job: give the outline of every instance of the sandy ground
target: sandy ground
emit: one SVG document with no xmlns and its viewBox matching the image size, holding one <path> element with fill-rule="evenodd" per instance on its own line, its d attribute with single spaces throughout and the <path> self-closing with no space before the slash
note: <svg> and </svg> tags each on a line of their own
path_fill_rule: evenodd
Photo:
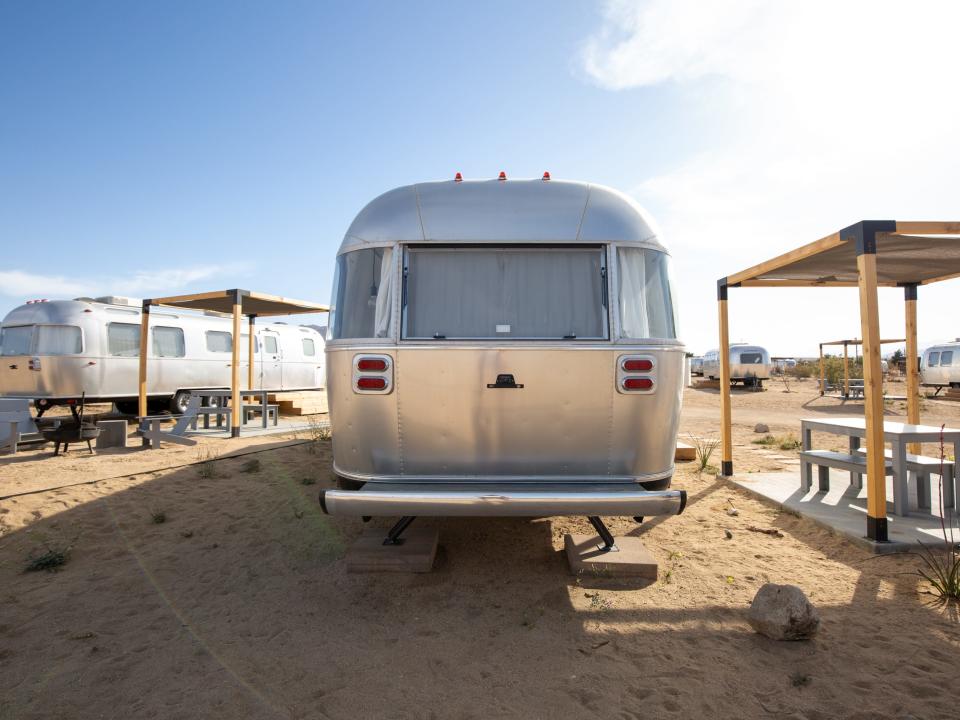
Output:
<svg viewBox="0 0 960 720">
<path fill-rule="evenodd" d="M 691 501 L 683 516 L 636 524 L 624 518 L 609 522 L 616 534 L 641 536 L 661 564 L 659 580 L 642 586 L 570 576 L 562 549 L 564 532 L 587 532 L 586 520 L 461 519 L 440 521 L 441 547 L 435 571 L 427 575 L 347 574 L 342 556 L 364 526 L 357 520 L 323 516 L 316 501 L 318 489 L 331 485 L 328 441 L 270 447 L 284 438 L 208 442 L 213 464 L 177 466 L 200 459 L 197 449 L 60 458 L 0 459 L 0 495 L 7 496 L 39 477 L 50 487 L 102 477 L 102 482 L 18 495 L 0 501 L 0 718 L 648 718 L 652 717 L 941 718 L 958 716 L 952 685 L 960 656 L 960 629 L 955 608 L 936 605 L 914 573 L 917 557 L 874 557 L 792 515 L 778 513 L 689 464 L 679 466 L 674 485 L 688 489 Z M 791 392 L 737 393 L 734 398 L 738 470 L 772 468 L 791 453 L 752 445 L 754 422 L 767 422 L 775 435 L 797 434 L 804 412 L 833 412 L 839 401 L 818 399 L 810 383 Z M 777 644 L 751 632 L 743 614 L 757 589 L 766 581 L 799 584 L 819 608 L 824 624 L 816 641 Z M 683 433 L 717 436 L 717 393 L 687 390 Z M 48 547 L 71 546 L 67 563 L 56 572 L 24 572 L 27 561 Z M 923 419 L 960 418 L 960 405 L 928 401 Z M 782 539 L 749 531 L 750 525 L 779 528 Z M 169 454 L 166 470 L 149 457 Z M 224 458 L 227 449 L 253 454 Z"/>
</svg>

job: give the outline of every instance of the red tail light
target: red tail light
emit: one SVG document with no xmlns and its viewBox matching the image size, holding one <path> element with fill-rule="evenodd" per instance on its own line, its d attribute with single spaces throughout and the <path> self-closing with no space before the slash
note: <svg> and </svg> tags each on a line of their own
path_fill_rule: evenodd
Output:
<svg viewBox="0 0 960 720">
<path fill-rule="evenodd" d="M 387 363 L 385 360 L 377 358 L 363 358 L 357 362 L 357 369 L 362 372 L 384 372 L 387 368 Z"/>
<path fill-rule="evenodd" d="M 623 380 L 622 387 L 626 390 L 648 390 L 653 388 L 653 380 L 645 377 L 628 377 Z"/>
<path fill-rule="evenodd" d="M 357 379 L 357 388 L 364 390 L 382 390 L 386 388 L 386 379 L 381 377 L 361 377 Z"/>
<path fill-rule="evenodd" d="M 621 364 L 625 372 L 648 372 L 653 369 L 653 364 L 652 360 L 646 359 L 628 359 Z"/>
</svg>

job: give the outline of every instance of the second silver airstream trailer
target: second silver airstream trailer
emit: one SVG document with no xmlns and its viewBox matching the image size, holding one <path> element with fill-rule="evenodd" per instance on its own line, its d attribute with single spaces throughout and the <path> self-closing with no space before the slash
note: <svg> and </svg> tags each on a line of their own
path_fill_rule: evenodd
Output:
<svg viewBox="0 0 960 720">
<path fill-rule="evenodd" d="M 141 301 L 112 297 L 33 302 L 14 308 L 0 324 L 0 395 L 33 398 L 38 414 L 53 405 L 75 402 L 83 395 L 90 402 L 115 402 L 119 411 L 136 414 L 141 312 Z M 231 321 L 222 315 L 158 308 L 152 311 L 148 339 L 149 382 L 147 395 L 154 410 L 165 406 L 174 412 L 183 412 L 191 389 L 224 388 L 230 385 L 233 337 Z M 323 336 L 312 328 L 276 323 L 255 326 L 254 387 L 266 390 L 314 389 L 325 386 Z M 241 378 L 247 380 L 249 334 L 245 326 L 241 341 Z"/>
<path fill-rule="evenodd" d="M 760 346 L 741 343 L 732 343 L 729 348 L 730 378 L 732 383 L 740 382 L 747 386 L 762 386 L 763 381 L 770 378 L 772 367 L 770 356 L 767 350 Z M 712 350 L 704 355 L 703 368 L 703 374 L 710 379 L 720 379 L 719 350 Z"/>
<path fill-rule="evenodd" d="M 333 433 L 334 468 L 342 487 L 321 494 L 323 509 L 330 514 L 405 516 L 389 535 L 394 540 L 414 515 L 522 516 L 587 515 L 607 541 L 600 515 L 642 516 L 681 513 L 685 503 L 684 491 L 670 490 L 681 399 L 684 347 L 678 338 L 669 255 L 635 201 L 601 185 L 545 180 L 432 182 L 398 188 L 376 198 L 361 211 L 348 230 L 339 251 L 327 341 L 328 395 Z"/>
<path fill-rule="evenodd" d="M 947 387 L 960 387 L 960 340 L 927 348 L 922 354 L 920 365 L 920 381 L 922 385 L 936 388 Z"/>
</svg>

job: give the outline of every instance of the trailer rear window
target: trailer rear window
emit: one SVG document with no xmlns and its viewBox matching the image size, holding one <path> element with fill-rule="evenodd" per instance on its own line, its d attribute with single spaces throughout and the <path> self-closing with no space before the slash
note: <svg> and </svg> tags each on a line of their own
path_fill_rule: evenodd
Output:
<svg viewBox="0 0 960 720">
<path fill-rule="evenodd" d="M 941 351 L 940 364 L 942 366 L 951 366 L 953 362 L 953 351 Z"/>
<path fill-rule="evenodd" d="M 939 364 L 940 352 L 930 352 L 928 359 L 928 367 L 934 367 Z"/>
<path fill-rule="evenodd" d="M 32 342 L 34 326 L 19 326 L 3 327 L 0 331 L 0 355 L 5 356 L 15 356 L 30 355 L 32 350 Z"/>
<path fill-rule="evenodd" d="M 316 355 L 316 352 L 314 340 L 310 338 L 303 338 L 302 343 L 303 355 L 308 357 L 312 357 Z"/>
<path fill-rule="evenodd" d="M 740 354 L 740 364 L 762 364 L 762 354 L 755 352 L 745 352 Z"/>
<path fill-rule="evenodd" d="M 405 306 L 404 337 L 412 339 L 557 339 L 606 339 L 608 333 L 604 252 L 600 247 L 499 247 L 408 248 L 405 266 Z"/>
<path fill-rule="evenodd" d="M 354 251 L 340 255 L 337 260 L 329 318 L 330 339 L 384 338 L 392 336 L 392 323 L 394 288 L 395 284 L 393 254 L 392 248 L 382 247 Z"/>
<path fill-rule="evenodd" d="M 618 251 L 619 265 L 619 298 L 621 337 L 637 339 L 653 338 L 674 340 L 677 336 L 677 325 L 669 256 L 665 253 L 651 248 L 619 247 Z"/>
<path fill-rule="evenodd" d="M 135 357 L 139 355 L 140 339 L 140 326 L 132 323 L 109 323 L 107 327 L 108 343 L 108 351 L 111 356 L 128 357 Z"/>
<path fill-rule="evenodd" d="M 80 327 L 64 325 L 38 325 L 35 341 L 35 354 L 47 356 L 80 354 L 82 350 L 82 332 Z"/>
</svg>

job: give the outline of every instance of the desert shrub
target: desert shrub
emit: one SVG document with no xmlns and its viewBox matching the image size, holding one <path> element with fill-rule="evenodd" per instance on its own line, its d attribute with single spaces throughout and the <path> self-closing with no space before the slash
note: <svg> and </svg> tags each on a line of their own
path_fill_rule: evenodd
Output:
<svg viewBox="0 0 960 720">
<path fill-rule="evenodd" d="M 45 545 L 43 552 L 32 554 L 28 557 L 27 563 L 25 567 L 25 571 L 30 572 L 42 571 L 43 570 L 53 572 L 68 562 L 71 547 L 63 545 Z"/>
<path fill-rule="evenodd" d="M 710 467 L 710 460 L 713 453 L 719 445 L 720 441 L 714 438 L 701 438 L 694 436 L 689 436 L 695 448 L 697 464 L 697 472 L 701 473 Z"/>
</svg>

